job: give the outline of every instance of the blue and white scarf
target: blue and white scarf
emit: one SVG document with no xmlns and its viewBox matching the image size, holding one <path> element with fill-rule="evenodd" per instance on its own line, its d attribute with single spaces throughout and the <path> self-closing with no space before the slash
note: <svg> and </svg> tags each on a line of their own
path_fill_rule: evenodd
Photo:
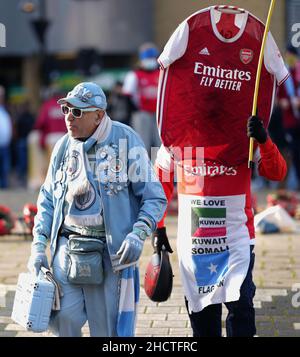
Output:
<svg viewBox="0 0 300 357">
<path fill-rule="evenodd" d="M 132 266 L 122 270 L 121 278 L 121 285 L 119 301 L 118 317 L 117 326 L 117 335 L 120 337 L 132 337 L 135 333 L 135 329 L 137 310 L 139 299 L 139 270 L 137 266 Z"/>
<path fill-rule="evenodd" d="M 68 210 L 65 219 L 65 225 L 90 226 L 98 226 L 103 223 L 102 208 L 102 203 L 93 179 L 93 174 L 90 167 L 87 152 L 98 142 L 103 141 L 108 134 L 112 124 L 110 118 L 105 114 L 98 127 L 94 133 L 84 142 L 70 137 L 69 161 L 67 170 L 68 182 L 67 180 L 68 190 L 66 197 L 68 204 Z"/>
</svg>

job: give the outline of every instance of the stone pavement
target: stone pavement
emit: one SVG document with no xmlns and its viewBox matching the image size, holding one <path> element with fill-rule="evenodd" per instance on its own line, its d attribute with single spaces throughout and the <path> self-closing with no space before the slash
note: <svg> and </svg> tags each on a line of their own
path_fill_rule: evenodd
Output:
<svg viewBox="0 0 300 357">
<path fill-rule="evenodd" d="M 272 235 L 259 235 L 256 240 L 256 260 L 254 272 L 254 278 L 257 288 L 255 299 L 257 330 L 258 336 L 300 336 L 300 234 L 272 234 Z M 191 336 L 191 330 L 184 303 L 177 262 L 176 253 L 171 255 L 171 260 L 174 272 L 174 288 L 170 299 L 163 303 L 154 303 L 149 300 L 141 286 L 141 295 L 137 325 L 136 336 L 173 336 L 184 337 Z M 30 250 L 30 242 L 19 236 L 0 237 L 0 336 L 36 336 L 52 336 L 48 333 L 36 334 L 26 331 L 10 319 L 14 295 L 18 274 L 26 270 L 26 264 Z M 36 201 L 36 194 L 25 192 L 2 192 L 0 194 L 0 203 L 7 204 L 19 213 L 25 201 Z M 167 228 L 171 244 L 175 249 L 176 245 L 175 239 L 177 226 L 176 216 L 167 219 Z M 142 286 L 146 265 L 152 253 L 150 242 L 146 242 L 145 248 L 140 268 Z M 88 337 L 88 327 L 84 326 L 83 335 Z M 223 324 L 226 316 L 226 308 L 223 307 Z"/>
</svg>

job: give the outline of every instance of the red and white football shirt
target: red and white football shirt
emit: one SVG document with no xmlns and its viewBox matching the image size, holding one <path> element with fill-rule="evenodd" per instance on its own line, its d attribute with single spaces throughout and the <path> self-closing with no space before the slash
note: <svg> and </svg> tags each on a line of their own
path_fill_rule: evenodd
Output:
<svg viewBox="0 0 300 357">
<path fill-rule="evenodd" d="M 247 161 L 249 141 L 246 134 L 246 121 L 251 114 L 257 67 L 264 29 L 264 24 L 248 12 L 235 15 L 234 23 L 238 30 L 232 38 L 224 38 L 217 28 L 221 13 L 211 6 L 194 14 L 180 24 L 167 43 L 158 60 L 161 66 L 157 115 L 158 126 L 163 144 L 168 148 L 178 147 L 182 149 L 187 146 L 196 147 L 200 146 L 205 148 L 205 158 L 214 160 L 230 166 Z M 258 114 L 264 121 L 267 128 L 273 106 L 276 84 L 281 84 L 289 75 L 273 37 L 270 33 L 267 39 L 261 76 L 258 104 Z"/>
<path fill-rule="evenodd" d="M 156 168 L 168 200 L 172 198 L 174 171 L 177 175 L 178 199 L 178 222 L 177 251 L 184 290 L 189 303 L 190 310 L 195 312 L 200 311 L 209 304 L 237 300 L 239 296 L 239 287 L 242 283 L 247 271 L 249 262 L 249 243 L 254 245 L 254 230 L 250 188 L 251 172 L 247 167 L 247 163 L 232 167 L 206 161 L 184 160 L 175 164 L 167 150 L 162 145 L 156 158 Z M 281 180 L 285 177 L 287 169 L 285 162 L 275 145 L 268 139 L 266 143 L 260 146 L 261 160 L 259 164 L 259 174 L 271 180 Z M 221 268 L 221 264 L 215 262 L 215 257 L 223 255 L 228 256 L 227 270 L 223 270 L 222 276 L 218 283 L 204 284 L 201 278 L 211 267 L 215 267 L 217 273 Z M 164 227 L 164 219 L 157 226 Z M 213 277 L 209 272 L 209 277 Z"/>
<path fill-rule="evenodd" d="M 125 78 L 124 82 L 123 91 L 124 95 L 130 95 L 139 109 L 139 110 L 154 113 L 156 112 L 157 100 L 158 83 L 159 75 L 159 70 L 157 69 L 153 71 L 146 71 L 141 69 L 137 69 L 139 70 L 129 72 Z"/>
<path fill-rule="evenodd" d="M 157 155 L 156 166 L 166 194 L 169 198 L 172 191 L 173 177 L 176 170 L 178 187 L 178 224 L 177 251 L 184 292 L 189 304 L 190 311 L 197 312 L 211 304 L 238 300 L 240 287 L 246 275 L 249 264 L 249 244 L 254 242 L 253 217 L 250 192 L 251 172 L 247 167 L 249 139 L 246 133 L 247 118 L 251 115 L 256 72 L 264 26 L 260 21 L 247 12 L 235 15 L 233 23 L 233 36 L 226 38 L 221 35 L 220 13 L 212 7 L 194 14 L 182 23 L 171 37 L 159 59 L 162 69 L 160 75 L 158 111 L 158 123 L 163 144 Z M 284 81 L 289 76 L 273 38 L 269 34 L 267 42 L 261 77 L 258 105 L 258 113 L 267 127 L 270 118 L 276 86 Z M 271 179 L 282 179 L 286 172 L 286 164 L 270 138 L 264 145 L 260 145 L 261 157 L 259 172 Z"/>
</svg>

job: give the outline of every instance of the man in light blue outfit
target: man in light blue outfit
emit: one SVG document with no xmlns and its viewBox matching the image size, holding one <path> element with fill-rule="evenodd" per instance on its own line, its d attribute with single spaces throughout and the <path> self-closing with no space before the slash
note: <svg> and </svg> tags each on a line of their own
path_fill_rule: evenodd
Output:
<svg viewBox="0 0 300 357">
<path fill-rule="evenodd" d="M 63 111 L 68 132 L 54 147 L 46 179 L 41 188 L 38 199 L 38 210 L 33 231 L 34 236 L 28 268 L 37 275 L 42 265 L 48 267 L 47 257 L 45 253 L 47 242 L 50 241 L 51 263 L 54 275 L 62 288 L 61 309 L 52 313 L 49 327 L 57 336 L 81 336 L 81 327 L 88 321 L 91 336 L 133 336 L 139 291 L 139 274 L 137 264 L 141 255 L 145 238 L 154 231 L 166 208 L 166 199 L 161 185 L 154 172 L 146 151 L 141 140 L 133 130 L 125 125 L 111 120 L 105 111 L 107 105 L 105 95 L 100 87 L 94 83 L 86 82 L 77 85 L 66 97 L 59 100 Z"/>
</svg>

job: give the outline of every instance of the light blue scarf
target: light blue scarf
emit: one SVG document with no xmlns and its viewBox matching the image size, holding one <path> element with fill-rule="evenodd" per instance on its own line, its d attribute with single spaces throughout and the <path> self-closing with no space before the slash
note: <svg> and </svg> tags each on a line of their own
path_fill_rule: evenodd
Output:
<svg viewBox="0 0 300 357">
<path fill-rule="evenodd" d="M 65 225 L 90 226 L 97 226 L 102 225 L 103 221 L 101 200 L 96 186 L 93 179 L 93 174 L 90 167 L 87 152 L 98 142 L 103 141 L 108 134 L 112 125 L 109 117 L 105 114 L 98 127 L 94 133 L 84 142 L 72 138 L 70 139 L 69 160 L 67 172 L 68 180 L 68 191 L 66 197 L 68 204 L 68 210 L 65 219 Z"/>
<path fill-rule="evenodd" d="M 117 329 L 117 335 L 120 337 L 133 337 L 135 334 L 135 330 L 137 310 L 139 299 L 139 270 L 137 266 L 132 266 L 122 270 L 121 281 L 121 286 L 120 293 L 118 314 Z"/>
</svg>

